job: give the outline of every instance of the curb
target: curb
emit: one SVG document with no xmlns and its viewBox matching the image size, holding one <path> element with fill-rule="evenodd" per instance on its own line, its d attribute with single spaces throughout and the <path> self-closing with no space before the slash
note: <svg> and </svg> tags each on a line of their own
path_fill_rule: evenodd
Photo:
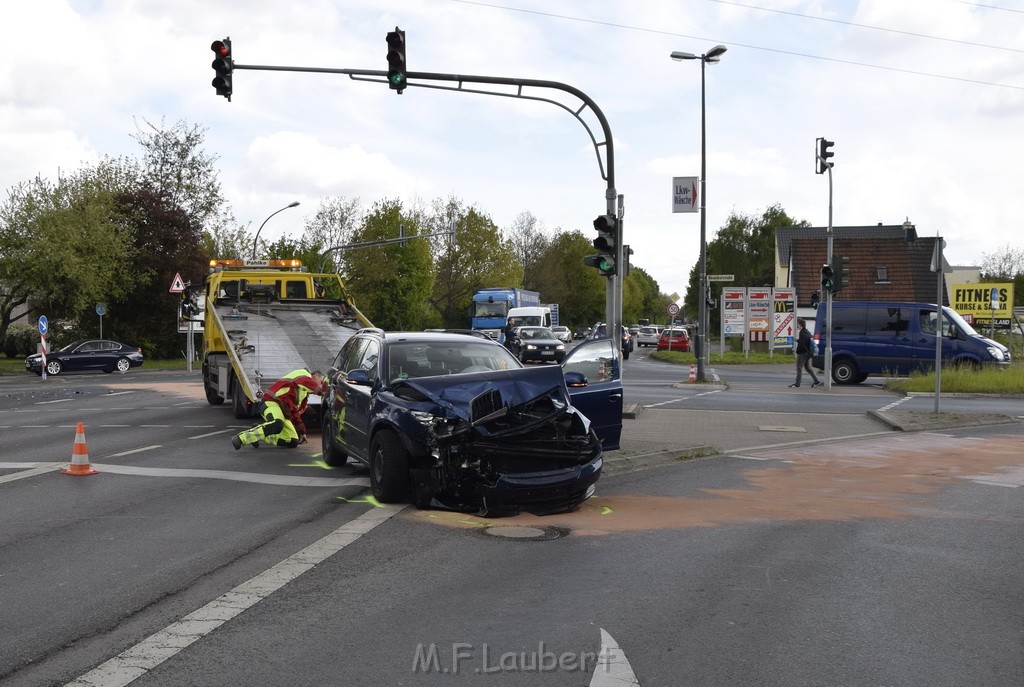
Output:
<svg viewBox="0 0 1024 687">
<path fill-rule="evenodd" d="M 896 431 L 926 431 L 981 426 L 993 426 L 1020 422 L 1015 417 L 999 414 L 974 414 L 946 413 L 902 412 L 892 413 L 881 411 L 867 411 L 868 416 L 878 421 L 890 429 Z"/>
<path fill-rule="evenodd" d="M 721 453 L 718 449 L 708 446 L 696 446 L 684 448 L 667 450 L 647 454 L 619 456 L 611 457 L 606 453 L 602 470 L 602 476 L 617 476 L 650 468 L 668 465 L 691 459 L 714 455 Z"/>
</svg>

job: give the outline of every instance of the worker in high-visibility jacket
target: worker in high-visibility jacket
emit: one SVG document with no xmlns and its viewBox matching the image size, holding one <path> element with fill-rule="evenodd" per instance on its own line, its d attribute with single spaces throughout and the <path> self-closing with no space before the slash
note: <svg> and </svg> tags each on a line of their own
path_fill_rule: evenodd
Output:
<svg viewBox="0 0 1024 687">
<path fill-rule="evenodd" d="M 324 376 L 318 371 L 310 372 L 305 369 L 298 369 L 286 375 L 275 383 L 262 395 L 262 423 L 233 437 L 232 444 L 237 451 L 244 445 L 252 445 L 257 448 L 261 442 L 282 447 L 293 448 L 305 441 L 306 430 L 301 416 L 306 408 L 309 394 L 324 392 Z"/>
</svg>

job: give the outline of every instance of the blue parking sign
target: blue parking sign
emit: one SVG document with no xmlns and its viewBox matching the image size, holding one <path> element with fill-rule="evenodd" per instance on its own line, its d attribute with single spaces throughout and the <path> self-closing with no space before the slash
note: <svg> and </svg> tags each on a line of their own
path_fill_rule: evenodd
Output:
<svg viewBox="0 0 1024 687">
<path fill-rule="evenodd" d="M 48 321 L 46 316 L 40 316 L 38 322 L 38 328 L 41 335 L 46 335 L 48 328 Z"/>
</svg>

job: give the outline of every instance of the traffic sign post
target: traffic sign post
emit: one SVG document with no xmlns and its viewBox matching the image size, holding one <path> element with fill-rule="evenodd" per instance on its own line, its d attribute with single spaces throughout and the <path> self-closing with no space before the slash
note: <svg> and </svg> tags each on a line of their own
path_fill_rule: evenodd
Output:
<svg viewBox="0 0 1024 687">
<path fill-rule="evenodd" d="M 44 382 L 46 379 L 46 367 L 47 363 L 46 358 L 46 335 L 48 331 L 48 319 L 44 316 L 40 316 L 38 322 L 38 327 L 41 337 L 41 378 Z"/>
</svg>

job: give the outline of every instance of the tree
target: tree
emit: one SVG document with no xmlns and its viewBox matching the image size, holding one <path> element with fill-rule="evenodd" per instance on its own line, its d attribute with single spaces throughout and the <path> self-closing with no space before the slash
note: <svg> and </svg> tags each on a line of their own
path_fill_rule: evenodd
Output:
<svg viewBox="0 0 1024 687">
<path fill-rule="evenodd" d="M 546 234 L 539 220 L 529 212 L 522 212 L 517 216 L 512 225 L 504 232 L 513 245 L 523 271 L 523 287 L 529 290 L 540 291 L 541 273 L 537 268 L 540 258 L 545 252 L 551 240 Z"/>
<path fill-rule="evenodd" d="M 391 243 L 346 251 L 341 258 L 347 285 L 361 311 L 377 326 L 387 330 L 410 330 L 422 329 L 429 316 L 427 301 L 433 285 L 433 269 L 428 241 L 422 239 L 411 238 L 403 243 Z M 357 242 L 369 242 L 398 237 L 399 226 L 404 224 L 406 236 L 413 237 L 425 232 L 403 213 L 401 202 L 396 199 L 376 202 L 353 239 Z"/>
<path fill-rule="evenodd" d="M 495 286 L 517 286 L 522 284 L 521 266 L 510 243 L 502 239 L 499 229 L 490 218 L 476 209 L 465 207 L 461 201 L 453 197 L 445 201 L 438 199 L 434 203 L 426 233 L 442 233 L 455 227 L 456 234 L 454 243 L 447 236 L 430 239 L 435 258 L 436 276 L 429 300 L 444 327 L 468 327 L 472 295 L 480 288 Z"/>
<path fill-rule="evenodd" d="M 323 199 L 313 217 L 306 220 L 303 237 L 306 244 L 321 246 L 324 251 L 353 242 L 353 237 L 361 224 L 362 212 L 359 199 L 350 199 L 343 197 Z M 339 261 L 337 251 L 332 251 L 313 267 L 318 271 L 336 271 Z"/>
<path fill-rule="evenodd" d="M 130 290 L 133 253 L 133 232 L 129 221 L 119 213 L 110 180 L 113 173 L 110 165 L 103 164 L 61 177 L 54 183 L 40 177 L 14 187 L 0 210 L 0 341 L 11 323 L 24 316 L 11 317 L 15 308 L 28 304 L 30 309 L 53 318 L 72 317 L 94 304 L 123 296 Z"/>
<path fill-rule="evenodd" d="M 1019 275 L 1024 274 L 1024 249 L 1012 247 L 1009 243 L 1005 245 L 992 254 L 983 253 L 983 260 L 981 268 L 981 273 L 984 278 L 993 281 L 1007 281 L 1012 280 Z"/>
<path fill-rule="evenodd" d="M 180 297 L 168 291 L 175 274 L 179 274 L 185 282 L 199 285 L 206 271 L 207 260 L 200 250 L 202 230 L 184 209 L 171 204 L 155 189 L 143 187 L 119 194 L 116 199 L 119 212 L 133 228 L 133 270 L 128 293 L 112 299 L 109 309 L 109 336 L 140 346 L 147 356 L 159 358 L 176 358 L 182 348 L 178 333 L 176 316 Z"/>
<path fill-rule="evenodd" d="M 734 286 L 773 286 L 775 277 L 775 232 L 779 227 L 810 226 L 807 221 L 796 221 L 790 218 L 778 203 L 766 209 L 760 216 L 731 213 L 714 239 L 707 244 L 707 274 L 727 273 L 735 275 Z M 688 317 L 697 320 L 699 293 L 699 263 L 691 270 L 688 290 L 684 300 L 684 309 Z M 710 311 L 709 324 L 713 332 L 718 325 L 718 309 Z M 708 294 L 712 294 L 713 287 L 709 285 Z"/>
<path fill-rule="evenodd" d="M 594 323 L 605 319 L 605 279 L 594 270 L 584 264 L 583 258 L 593 251 L 593 242 L 579 231 L 574 230 L 557 233 L 538 257 L 535 267 L 539 285 L 544 289 L 540 291 L 543 302 L 559 304 L 561 320 L 574 326 Z"/>
</svg>

